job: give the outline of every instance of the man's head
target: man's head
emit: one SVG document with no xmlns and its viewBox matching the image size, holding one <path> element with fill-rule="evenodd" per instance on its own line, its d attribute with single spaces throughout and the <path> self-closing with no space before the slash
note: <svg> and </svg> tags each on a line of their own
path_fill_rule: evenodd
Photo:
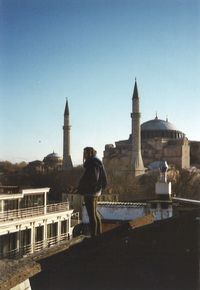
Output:
<svg viewBox="0 0 200 290">
<path fill-rule="evenodd" d="M 83 160 L 85 160 L 91 157 L 95 157 L 97 152 L 96 151 L 93 147 L 85 147 L 83 153 Z"/>
</svg>

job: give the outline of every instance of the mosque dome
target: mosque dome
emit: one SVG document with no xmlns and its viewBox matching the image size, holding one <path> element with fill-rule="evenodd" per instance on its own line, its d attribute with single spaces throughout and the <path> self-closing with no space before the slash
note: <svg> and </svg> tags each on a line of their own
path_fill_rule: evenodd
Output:
<svg viewBox="0 0 200 290">
<path fill-rule="evenodd" d="M 141 125 L 141 135 L 143 139 L 158 137 L 164 138 L 177 139 L 181 139 L 185 137 L 185 134 L 177 129 L 175 125 L 171 123 L 167 120 L 164 120 L 158 119 L 157 115 L 156 118 L 152 120 L 145 122 Z"/>
<path fill-rule="evenodd" d="M 57 165 L 55 164 L 60 165 L 62 162 L 62 158 L 56 153 L 54 152 L 49 154 L 45 157 L 44 157 L 43 161 L 45 164 L 46 165 Z"/>
<path fill-rule="evenodd" d="M 58 157 L 60 156 L 56 153 L 55 152 L 48 154 L 44 159 L 50 160 L 49 159 L 51 160 L 54 159 L 54 160 L 61 159 L 61 157 Z"/>
</svg>

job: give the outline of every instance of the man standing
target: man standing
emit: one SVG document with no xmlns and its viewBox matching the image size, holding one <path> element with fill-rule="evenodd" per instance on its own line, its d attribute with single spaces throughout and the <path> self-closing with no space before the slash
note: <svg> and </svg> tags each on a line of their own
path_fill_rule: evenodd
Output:
<svg viewBox="0 0 200 290">
<path fill-rule="evenodd" d="M 102 228 L 101 219 L 97 210 L 97 200 L 101 193 L 102 189 L 105 189 L 107 184 L 107 179 L 104 167 L 102 163 L 96 156 L 96 150 L 91 147 L 84 148 L 83 157 L 84 166 L 85 170 L 79 182 L 78 189 L 78 193 L 84 196 L 84 200 L 88 215 L 90 224 L 91 232 L 91 237 L 97 236 L 102 233 Z"/>
</svg>

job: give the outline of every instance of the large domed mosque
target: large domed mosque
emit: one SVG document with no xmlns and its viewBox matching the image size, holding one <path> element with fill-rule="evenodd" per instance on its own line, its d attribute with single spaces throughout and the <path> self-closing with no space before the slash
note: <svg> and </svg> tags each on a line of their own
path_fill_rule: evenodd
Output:
<svg viewBox="0 0 200 290">
<path fill-rule="evenodd" d="M 33 171 L 41 172 L 48 171 L 58 171 L 62 170 L 63 166 L 63 159 L 58 154 L 53 151 L 53 152 L 49 154 L 43 158 L 43 161 L 37 160 L 35 160 L 31 162 L 29 162 L 28 167 L 27 169 Z"/>
<path fill-rule="evenodd" d="M 179 168 L 190 168 L 190 149 L 189 142 L 185 134 L 176 128 L 176 126 L 167 120 L 161 120 L 156 115 L 155 119 L 150 120 L 141 124 L 141 152 L 144 165 L 146 168 L 153 169 L 160 161 L 165 160 L 171 165 L 175 165 Z M 106 167 L 119 166 L 123 171 L 130 170 L 131 162 L 131 144 L 132 134 L 130 134 L 129 139 L 115 142 L 115 146 L 112 144 L 108 144 L 105 146 L 104 157 L 104 163 Z"/>
<path fill-rule="evenodd" d="M 61 170 L 62 168 L 63 161 L 62 157 L 61 157 L 56 153 L 53 150 L 53 152 L 49 154 L 45 157 L 44 157 L 43 161 L 44 165 L 47 169 L 52 169 Z"/>
<path fill-rule="evenodd" d="M 132 132 L 127 140 L 116 141 L 115 145 L 111 144 L 105 145 L 103 161 L 107 169 L 112 168 L 120 171 L 128 171 L 132 170 L 132 161 L 134 154 L 134 138 L 139 138 L 138 143 L 136 142 L 141 153 L 143 163 L 142 166 L 151 169 L 155 169 L 161 161 L 165 160 L 168 164 L 178 168 L 187 169 L 191 167 L 191 162 L 196 166 L 195 162 L 200 165 L 200 142 L 196 141 L 189 141 L 185 133 L 176 128 L 176 126 L 167 119 L 165 120 L 159 119 L 157 115 L 154 119 L 145 122 L 140 125 L 138 131 L 139 133 L 135 135 L 133 126 L 135 121 L 140 116 L 139 107 L 139 97 L 137 87 L 137 83 L 135 82 L 133 97 L 133 103 L 135 102 L 134 99 L 138 102 L 136 106 L 139 110 L 136 112 L 133 104 L 133 110 L 131 116 L 133 120 L 132 125 Z M 136 93 L 136 97 L 134 97 L 135 91 Z"/>
</svg>

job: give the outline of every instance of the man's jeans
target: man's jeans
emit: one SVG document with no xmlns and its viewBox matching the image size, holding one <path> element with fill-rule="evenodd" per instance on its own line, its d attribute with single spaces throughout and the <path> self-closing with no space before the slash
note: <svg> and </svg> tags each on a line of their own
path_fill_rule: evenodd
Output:
<svg viewBox="0 0 200 290">
<path fill-rule="evenodd" d="M 99 197 L 86 195 L 84 198 L 85 204 L 87 211 L 89 219 L 91 231 L 91 236 L 93 237 L 98 235 L 102 233 L 102 225 L 100 216 L 98 212 L 97 211 L 97 198 Z"/>
</svg>

